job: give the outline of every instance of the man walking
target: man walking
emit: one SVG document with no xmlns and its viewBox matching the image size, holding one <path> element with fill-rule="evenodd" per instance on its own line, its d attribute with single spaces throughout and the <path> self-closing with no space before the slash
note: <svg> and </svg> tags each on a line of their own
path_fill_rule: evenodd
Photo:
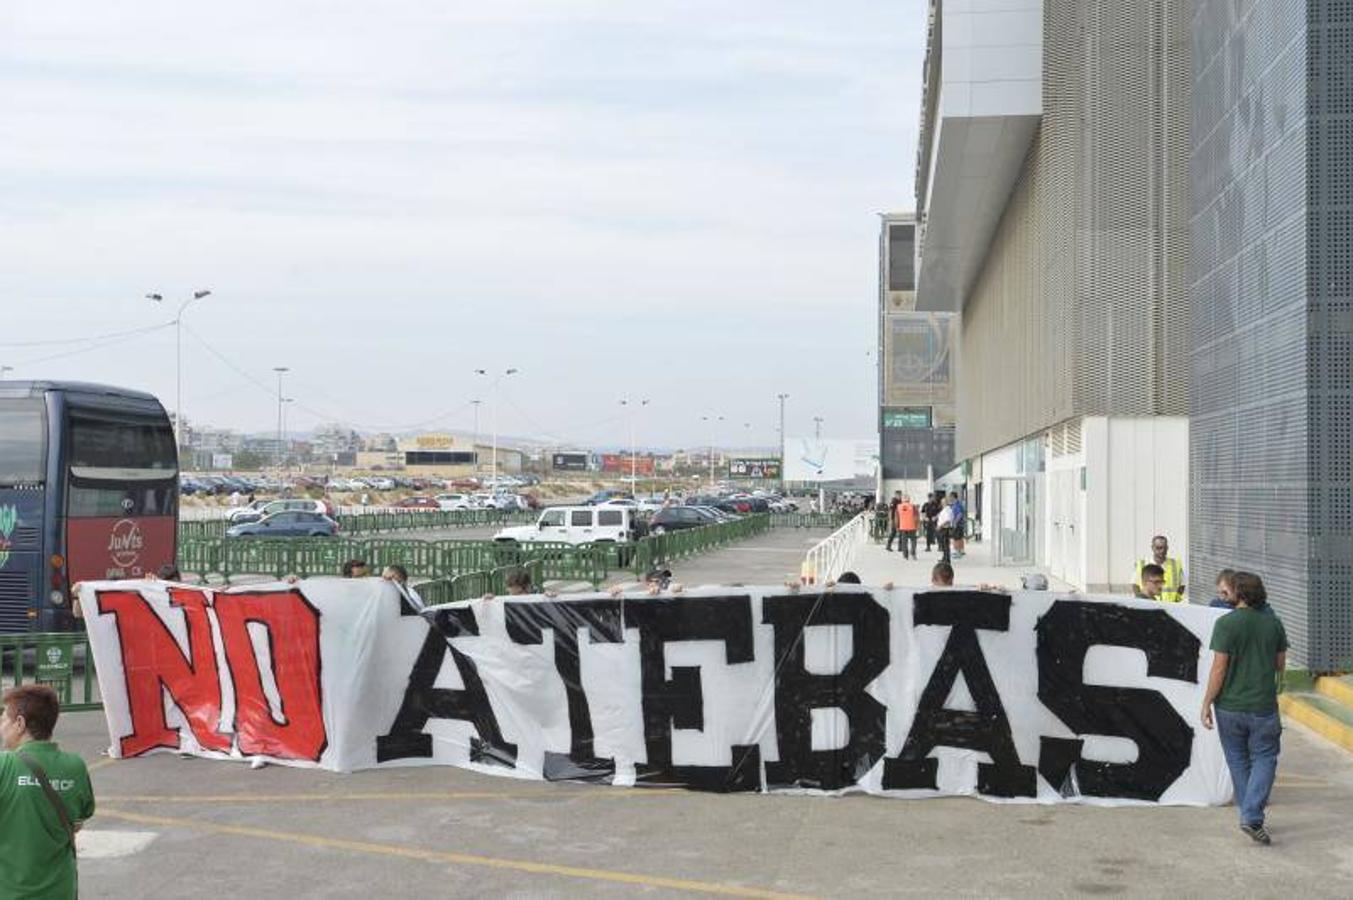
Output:
<svg viewBox="0 0 1353 900">
<path fill-rule="evenodd" d="M 903 496 L 896 510 L 896 526 L 901 535 L 900 544 L 905 559 L 917 558 L 917 535 L 919 523 L 919 513 L 908 496 Z"/>
<path fill-rule="evenodd" d="M 897 490 L 890 500 L 888 509 L 889 521 L 889 534 L 886 545 L 886 550 L 892 552 L 894 540 L 898 538 L 899 532 L 897 510 L 902 501 L 902 492 Z"/>
<path fill-rule="evenodd" d="M 95 802 L 86 766 L 78 755 L 62 752 L 51 739 L 60 709 L 56 693 L 45 685 L 24 685 L 4 693 L 0 725 L 0 739 L 6 752 L 0 752 L 0 897 L 69 899 L 78 896 L 75 833 L 94 812 Z"/>
<path fill-rule="evenodd" d="M 1265 809 L 1275 778 L 1282 728 L 1277 703 L 1278 684 L 1284 670 L 1288 644 L 1283 626 L 1276 616 L 1262 615 L 1268 601 L 1262 580 L 1252 573 L 1237 572 L 1233 581 L 1237 609 L 1216 620 L 1209 645 L 1214 657 L 1201 713 L 1203 726 L 1213 729 L 1214 704 L 1216 725 L 1233 784 L 1242 832 L 1261 845 L 1272 843 L 1265 825 Z"/>
<path fill-rule="evenodd" d="M 1147 565 L 1159 566 L 1164 571 L 1164 586 L 1159 599 L 1165 602 L 1179 603 L 1185 601 L 1185 572 L 1179 560 L 1169 556 L 1169 544 L 1167 538 L 1161 535 L 1152 538 L 1152 558 L 1148 560 L 1138 560 L 1134 582 L 1134 592 L 1139 596 L 1143 591 L 1143 567 Z"/>
</svg>

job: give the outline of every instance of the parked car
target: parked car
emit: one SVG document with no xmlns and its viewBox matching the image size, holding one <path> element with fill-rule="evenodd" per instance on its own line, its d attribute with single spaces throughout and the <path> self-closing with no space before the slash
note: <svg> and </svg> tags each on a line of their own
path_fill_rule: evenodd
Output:
<svg viewBox="0 0 1353 900">
<path fill-rule="evenodd" d="M 379 491 L 390 491 L 396 489 L 396 484 L 393 478 L 386 477 L 374 477 L 365 479 L 372 489 Z"/>
<path fill-rule="evenodd" d="M 442 508 L 438 500 L 431 497 L 421 496 L 412 496 L 401 499 L 393 505 L 395 508 L 404 509 L 431 509 L 436 510 Z"/>
<path fill-rule="evenodd" d="M 269 515 L 284 512 L 296 511 L 309 512 L 331 517 L 335 514 L 334 507 L 328 501 L 307 499 L 286 499 L 268 501 L 256 500 L 252 505 L 231 511 L 230 521 L 236 524 L 259 521 Z"/>
<path fill-rule="evenodd" d="M 436 495 L 435 499 L 440 508 L 444 510 L 454 510 L 471 509 L 476 508 L 468 495 L 459 493 L 444 493 Z"/>
<path fill-rule="evenodd" d="M 493 536 L 495 541 L 517 543 L 560 542 L 572 544 L 595 543 L 628 543 L 635 538 L 635 526 L 632 511 L 622 507 L 600 508 L 584 506 L 570 507 L 554 507 L 544 510 L 535 524 L 503 528 Z"/>
<path fill-rule="evenodd" d="M 666 532 L 706 526 L 714 523 L 715 519 L 707 513 L 697 508 L 684 506 L 671 506 L 654 513 L 648 522 L 649 532 L 654 535 L 660 535 Z"/>
<path fill-rule="evenodd" d="M 584 506 L 594 506 L 605 502 L 614 498 L 631 498 L 630 494 L 626 492 L 610 489 L 604 489 L 597 492 L 582 502 Z"/>
<path fill-rule="evenodd" d="M 319 513 L 303 511 L 284 511 L 268 515 L 257 521 L 238 524 L 227 529 L 226 537 L 330 537 L 339 533 L 339 525 L 332 519 Z"/>
</svg>

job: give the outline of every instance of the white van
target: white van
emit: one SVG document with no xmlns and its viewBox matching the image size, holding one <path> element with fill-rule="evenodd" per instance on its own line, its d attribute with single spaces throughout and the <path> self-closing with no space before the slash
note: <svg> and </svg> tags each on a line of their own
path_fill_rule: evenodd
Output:
<svg viewBox="0 0 1353 900">
<path fill-rule="evenodd" d="M 632 511 L 626 508 L 577 506 L 573 507 L 554 507 L 544 510 L 534 525 L 507 527 L 494 534 L 494 541 L 527 543 L 538 542 L 560 542 L 574 544 L 601 542 L 628 543 L 633 539 Z"/>
</svg>

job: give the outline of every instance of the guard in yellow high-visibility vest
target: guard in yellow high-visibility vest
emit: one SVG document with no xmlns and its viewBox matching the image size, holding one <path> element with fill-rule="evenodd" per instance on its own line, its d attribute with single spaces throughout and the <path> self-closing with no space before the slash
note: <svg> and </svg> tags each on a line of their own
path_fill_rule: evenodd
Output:
<svg viewBox="0 0 1353 900">
<path fill-rule="evenodd" d="M 1185 601 L 1185 572 L 1179 560 L 1169 556 L 1169 546 L 1167 538 L 1158 534 L 1152 540 L 1152 558 L 1148 560 L 1141 560 L 1137 562 L 1134 578 L 1134 596 L 1166 602 L 1180 603 Z M 1143 569 L 1147 565 L 1158 566 L 1163 572 L 1163 580 L 1158 593 L 1148 591 Z"/>
</svg>

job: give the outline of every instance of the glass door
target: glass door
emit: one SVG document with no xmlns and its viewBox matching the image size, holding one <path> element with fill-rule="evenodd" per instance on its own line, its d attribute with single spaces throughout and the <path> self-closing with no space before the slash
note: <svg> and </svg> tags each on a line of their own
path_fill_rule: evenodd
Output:
<svg viewBox="0 0 1353 900">
<path fill-rule="evenodd" d="M 994 553 L 996 565 L 1031 565 L 1034 561 L 1035 537 L 1035 508 L 1033 479 L 1025 477 L 998 477 L 993 480 L 993 496 L 990 502 L 993 511 L 995 543 Z"/>
</svg>

